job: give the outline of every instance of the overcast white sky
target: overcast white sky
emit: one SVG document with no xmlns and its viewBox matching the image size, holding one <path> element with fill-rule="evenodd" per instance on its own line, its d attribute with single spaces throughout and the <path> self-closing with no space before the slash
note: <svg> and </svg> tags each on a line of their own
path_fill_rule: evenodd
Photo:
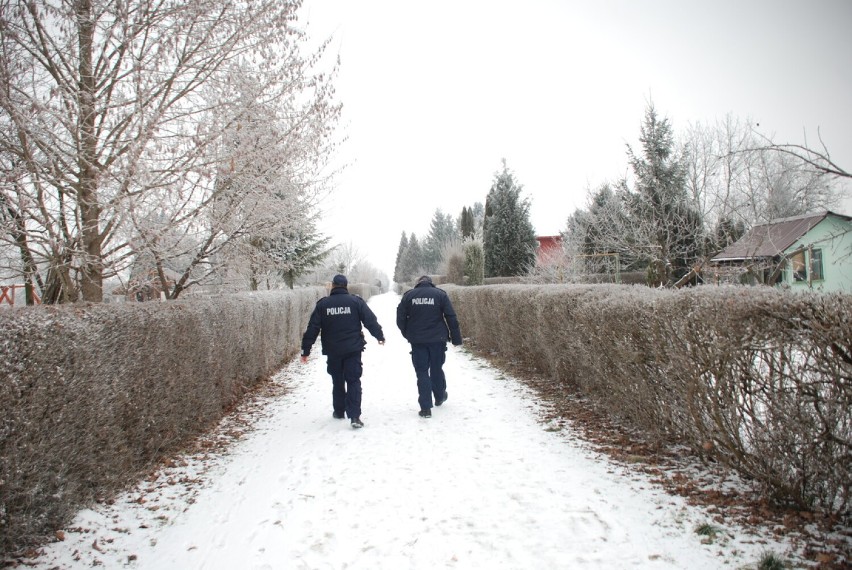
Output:
<svg viewBox="0 0 852 570">
<path fill-rule="evenodd" d="M 778 141 L 817 144 L 817 130 L 836 161 L 848 170 L 852 168 L 852 3 L 848 0 L 717 0 L 712 2 L 687 0 L 602 0 L 585 2 L 562 0 L 434 0 L 426 4 L 391 0 L 306 0 L 300 17 L 312 38 L 332 37 L 331 52 L 341 57 L 338 94 L 345 107 L 342 132 L 349 136 L 337 160 L 351 163 L 326 203 L 323 230 L 338 243 L 352 242 L 371 263 L 391 275 L 402 230 L 424 237 L 437 207 L 457 217 L 463 207 L 484 200 L 504 157 L 532 203 L 531 216 L 537 235 L 551 235 L 563 230 L 567 216 L 586 202 L 587 189 L 626 173 L 625 144 L 636 145 L 640 125 L 649 99 L 680 133 L 689 123 L 713 121 L 729 113 L 760 124 L 760 131 Z"/>
</svg>

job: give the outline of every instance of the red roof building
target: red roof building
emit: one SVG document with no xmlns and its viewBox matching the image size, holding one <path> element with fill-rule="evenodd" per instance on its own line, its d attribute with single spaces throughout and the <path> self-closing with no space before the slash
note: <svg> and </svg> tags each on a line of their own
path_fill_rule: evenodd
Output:
<svg viewBox="0 0 852 570">
<path fill-rule="evenodd" d="M 555 258 L 561 256 L 562 252 L 562 235 L 556 235 L 554 236 L 535 236 L 538 244 L 536 250 L 536 259 L 537 263 L 549 263 Z"/>
</svg>

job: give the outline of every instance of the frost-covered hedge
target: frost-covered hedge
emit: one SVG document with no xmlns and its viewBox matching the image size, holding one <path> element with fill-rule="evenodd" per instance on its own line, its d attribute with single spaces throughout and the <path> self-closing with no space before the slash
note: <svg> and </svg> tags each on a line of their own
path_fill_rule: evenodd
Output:
<svg viewBox="0 0 852 570">
<path fill-rule="evenodd" d="M 111 493 L 136 480 L 140 473 L 219 420 L 249 387 L 267 377 L 298 352 L 301 335 L 314 304 L 326 291 L 320 287 L 181 302 L 37 307 L 0 311 L 0 552 L 8 552 L 38 539 L 39 535 L 64 523 L 82 505 Z"/>
<path fill-rule="evenodd" d="M 614 285 L 500 285 L 477 287 L 446 286 L 461 321 L 464 336 L 471 337 L 478 346 L 532 366 L 569 390 L 577 389 L 606 407 L 611 413 L 660 438 L 681 441 L 763 483 L 774 497 L 834 513 L 848 513 L 852 480 L 852 296 L 840 294 L 804 294 L 763 287 L 702 287 L 676 291 Z"/>
<path fill-rule="evenodd" d="M 347 291 L 352 294 L 357 295 L 368 301 L 372 295 L 377 295 L 381 293 L 380 288 L 372 285 L 360 283 L 353 283 L 348 285 Z"/>
</svg>

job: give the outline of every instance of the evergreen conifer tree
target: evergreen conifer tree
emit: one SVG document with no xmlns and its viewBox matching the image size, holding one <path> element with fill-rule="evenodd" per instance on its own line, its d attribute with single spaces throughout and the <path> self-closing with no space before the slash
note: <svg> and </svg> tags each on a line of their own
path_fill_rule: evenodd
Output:
<svg viewBox="0 0 852 570">
<path fill-rule="evenodd" d="M 653 274 L 653 282 L 667 284 L 687 273 L 699 255 L 702 238 L 702 221 L 698 212 L 691 206 L 686 189 L 686 169 L 683 161 L 677 152 L 671 125 L 667 119 L 659 119 L 654 106 L 649 104 L 640 132 L 641 155 L 634 154 L 633 150 L 628 147 L 628 156 L 635 180 L 634 190 L 628 197 L 628 208 L 632 226 L 636 229 L 638 239 L 646 244 L 651 263 L 649 269 Z"/>
<path fill-rule="evenodd" d="M 418 240 L 416 234 L 412 233 L 409 238 L 408 245 L 404 252 L 402 257 L 399 283 L 410 283 L 419 275 L 425 272 L 423 249 Z"/>
<path fill-rule="evenodd" d="M 409 242 L 405 231 L 403 231 L 401 237 L 395 262 L 393 280 L 397 283 L 403 283 L 406 279 L 403 273 L 403 266 L 405 254 L 409 244 Z"/>
<path fill-rule="evenodd" d="M 455 224 L 452 218 L 449 214 L 445 214 L 438 208 L 434 214 L 430 226 L 430 230 L 423 244 L 423 269 L 428 273 L 435 273 L 442 260 L 442 254 L 446 245 L 456 239 L 458 235 Z"/>
<path fill-rule="evenodd" d="M 516 183 L 504 160 L 502 172 L 498 173 L 486 199 L 484 221 L 483 226 L 485 273 L 487 277 L 500 276 L 515 276 L 525 274 L 534 263 L 536 242 L 534 230 L 529 217 L 530 204 L 528 199 L 520 197 L 522 187 Z"/>
<path fill-rule="evenodd" d="M 475 233 L 475 228 L 473 214 L 472 210 L 465 207 L 463 207 L 460 222 L 460 230 L 462 239 L 472 238 Z"/>
<path fill-rule="evenodd" d="M 310 220 L 301 228 L 281 231 L 276 238 L 251 239 L 250 244 L 256 251 L 256 255 L 251 255 L 249 285 L 251 290 L 257 290 L 262 276 L 269 269 L 276 271 L 284 280 L 288 288 L 292 289 L 297 278 L 322 263 L 331 251 L 327 246 L 330 241 L 329 237 L 323 235 L 316 229 L 315 220 Z"/>
<path fill-rule="evenodd" d="M 321 263 L 331 251 L 327 248 L 330 238 L 316 233 L 311 232 L 297 235 L 294 242 L 292 251 L 281 260 L 279 271 L 289 289 L 293 289 L 296 279 Z"/>
<path fill-rule="evenodd" d="M 466 241 L 464 246 L 465 256 L 465 265 L 464 272 L 466 279 L 465 283 L 468 285 L 482 285 L 484 280 L 484 254 L 481 241 L 476 239 L 471 239 Z"/>
</svg>

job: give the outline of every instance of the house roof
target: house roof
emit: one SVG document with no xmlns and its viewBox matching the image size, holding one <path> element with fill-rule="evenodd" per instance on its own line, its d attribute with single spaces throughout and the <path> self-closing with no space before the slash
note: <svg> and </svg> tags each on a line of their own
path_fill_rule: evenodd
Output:
<svg viewBox="0 0 852 570">
<path fill-rule="evenodd" d="M 846 220 L 852 220 L 849 216 L 844 216 L 828 211 L 775 220 L 765 224 L 757 225 L 739 240 L 725 248 L 722 252 L 713 257 L 711 261 L 731 261 L 755 258 L 771 258 L 779 255 L 829 215 L 837 216 Z"/>
<path fill-rule="evenodd" d="M 535 238 L 538 242 L 540 246 L 545 247 L 549 246 L 551 247 L 561 245 L 562 241 L 562 235 L 556 235 L 554 236 L 536 236 Z"/>
<path fill-rule="evenodd" d="M 537 254 L 540 255 L 561 250 L 562 240 L 562 235 L 557 235 L 553 236 L 535 236 L 538 243 Z"/>
</svg>

